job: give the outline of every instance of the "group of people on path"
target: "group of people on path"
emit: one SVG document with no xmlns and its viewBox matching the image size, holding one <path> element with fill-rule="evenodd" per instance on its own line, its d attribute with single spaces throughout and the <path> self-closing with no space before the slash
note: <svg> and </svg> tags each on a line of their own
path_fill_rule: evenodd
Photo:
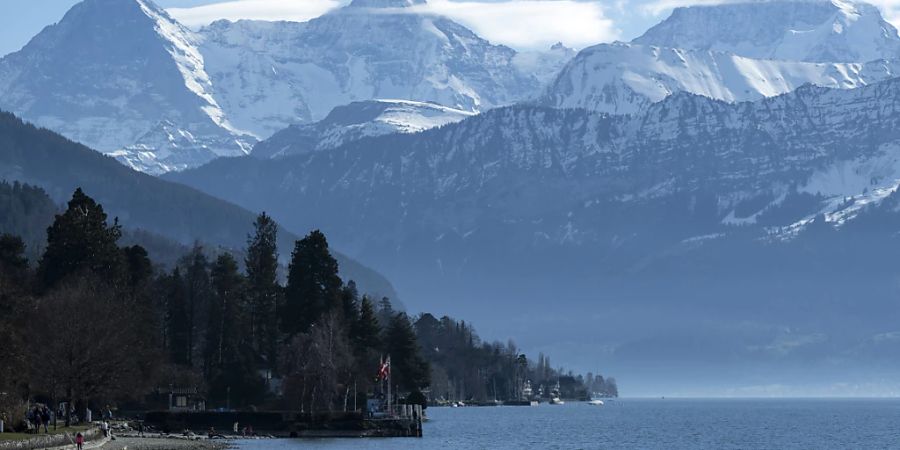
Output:
<svg viewBox="0 0 900 450">
<path fill-rule="evenodd" d="M 38 404 L 29 409 L 26 415 L 26 421 L 28 428 L 28 430 L 35 434 L 39 434 L 42 425 L 45 433 L 49 433 L 49 429 L 48 427 L 52 419 L 52 416 L 50 410 L 46 405 Z"/>
</svg>

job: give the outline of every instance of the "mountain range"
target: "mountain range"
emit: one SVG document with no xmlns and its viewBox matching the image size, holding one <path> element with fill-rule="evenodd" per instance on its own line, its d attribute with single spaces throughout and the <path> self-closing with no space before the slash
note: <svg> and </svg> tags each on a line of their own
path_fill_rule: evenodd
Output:
<svg viewBox="0 0 900 450">
<path fill-rule="evenodd" d="M 101 155 L 92 155 L 117 181 L 90 186 L 113 211 L 181 242 L 210 234 L 209 241 L 238 246 L 250 211 L 269 211 L 287 230 L 322 229 L 336 248 L 385 274 L 414 308 L 473 318 L 496 336 L 526 336 L 519 343 L 533 353 L 545 349 L 578 367 L 593 368 L 599 360 L 624 379 L 690 395 L 732 393 L 764 396 L 773 385 L 816 385 L 824 392 L 858 395 L 895 388 L 888 380 L 900 371 L 892 356 L 900 348 L 892 301 L 898 293 L 893 258 L 900 248 L 900 81 L 897 77 L 900 36 L 873 6 L 860 2 L 785 0 L 676 8 L 668 18 L 631 42 L 604 43 L 575 52 L 560 45 L 545 52 L 524 53 L 490 43 L 449 19 L 416 13 L 414 0 L 361 0 L 308 22 L 218 21 L 200 30 L 188 30 L 147 0 L 85 0 L 19 52 L 0 59 L 0 106 L 158 177 L 139 174 Z M 24 139 L 0 171 L 0 178 L 38 183 L 55 196 L 95 177 L 52 179 L 54 155 L 29 154 Z M 180 200 L 175 223 L 157 208 L 129 204 L 142 196 Z M 69 143 L 84 160 L 89 149 Z M 210 208 L 202 220 L 194 204 Z"/>
<path fill-rule="evenodd" d="M 165 177 L 248 207 L 267 210 L 290 228 L 323 228 L 339 246 L 365 263 L 382 269 L 408 297 L 427 308 L 449 307 L 474 315 L 488 302 L 504 314 L 483 319 L 502 332 L 522 333 L 565 311 L 573 332 L 591 330 L 591 321 L 617 317 L 602 333 L 573 339 L 599 339 L 625 361 L 636 358 L 628 344 L 667 332 L 700 333 L 717 310 L 716 327 L 754 324 L 746 337 L 759 346 L 789 328 L 823 333 L 846 311 L 817 303 L 848 287 L 842 273 L 848 262 L 837 256 L 807 266 L 785 268 L 781 263 L 828 250 L 839 239 L 817 230 L 833 230 L 842 239 L 852 239 L 855 220 L 878 209 L 887 223 L 896 223 L 895 195 L 900 179 L 899 134 L 900 80 L 890 80 L 853 90 L 837 90 L 807 86 L 789 94 L 750 103 L 733 104 L 685 93 L 673 95 L 639 115 L 611 116 L 583 110 L 560 110 L 537 106 L 514 106 L 493 110 L 454 124 L 416 134 L 364 138 L 324 152 L 310 152 L 269 160 L 243 158 L 218 160 L 199 168 Z M 853 309 L 880 311 L 891 288 L 888 261 L 898 242 L 890 227 L 878 230 L 877 246 L 866 245 L 868 259 L 852 261 L 864 275 L 855 286 Z M 877 314 L 868 323 L 844 330 L 839 342 L 827 342 L 843 351 L 894 326 Z M 749 343 L 717 327 L 716 346 L 729 341 L 744 352 Z M 569 348 L 568 359 L 596 358 L 606 350 Z M 756 352 L 774 360 L 791 358 L 776 353 Z M 690 357 L 662 344 L 652 347 L 686 357 Z M 762 308 L 751 315 L 739 313 L 752 305 Z M 695 344 L 698 355 L 707 355 L 703 344 Z M 771 267 L 782 267 L 785 272 L 769 273 Z M 642 364 L 659 356 L 645 354 Z M 821 307 L 817 315 L 800 314 Z M 722 303 L 708 307 L 716 296 Z"/>
<path fill-rule="evenodd" d="M 0 108 L 112 156 L 135 169 L 155 174 L 195 167 L 216 158 L 246 155 L 255 143 L 288 126 L 323 120 L 333 108 L 357 101 L 396 99 L 438 103 L 451 108 L 473 112 L 534 97 L 573 53 L 559 46 L 544 53 L 523 53 L 490 43 L 452 20 L 406 11 L 407 2 L 355 1 L 345 7 L 308 22 L 218 21 L 198 31 L 185 28 L 150 0 L 85 0 L 71 9 L 60 22 L 38 33 L 22 50 L 0 59 Z"/>
</svg>

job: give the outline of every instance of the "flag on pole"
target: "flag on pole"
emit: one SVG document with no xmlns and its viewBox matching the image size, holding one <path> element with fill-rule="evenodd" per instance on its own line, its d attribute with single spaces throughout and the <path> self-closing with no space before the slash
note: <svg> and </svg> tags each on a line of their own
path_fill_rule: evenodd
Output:
<svg viewBox="0 0 900 450">
<path fill-rule="evenodd" d="M 390 374 L 390 367 L 391 361 L 389 356 L 385 360 L 383 356 L 382 358 L 377 375 L 377 380 L 382 380 L 387 379 Z"/>
</svg>

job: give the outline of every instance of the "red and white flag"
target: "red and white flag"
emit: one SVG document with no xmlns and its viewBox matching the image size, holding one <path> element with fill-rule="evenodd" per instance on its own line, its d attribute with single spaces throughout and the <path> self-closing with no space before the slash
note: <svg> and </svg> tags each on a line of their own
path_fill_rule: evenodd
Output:
<svg viewBox="0 0 900 450">
<path fill-rule="evenodd" d="M 382 358 L 382 360 L 378 371 L 377 378 L 379 380 L 383 380 L 390 376 L 390 366 L 391 362 L 390 360 L 390 356 L 388 355 L 387 359 Z"/>
</svg>

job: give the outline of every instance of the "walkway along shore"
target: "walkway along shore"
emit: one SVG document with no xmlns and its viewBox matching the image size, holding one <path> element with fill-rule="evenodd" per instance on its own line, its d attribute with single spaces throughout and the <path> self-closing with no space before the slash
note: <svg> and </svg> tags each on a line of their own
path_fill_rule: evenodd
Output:
<svg viewBox="0 0 900 450">
<path fill-rule="evenodd" d="M 31 438 L 20 440 L 0 441 L 0 450 L 68 450 L 76 448 L 74 434 L 66 433 L 61 434 L 37 435 Z M 102 448 L 110 439 L 104 436 L 102 432 L 98 428 L 94 428 L 81 433 L 85 436 L 85 443 L 82 447 L 86 450 Z"/>
</svg>

